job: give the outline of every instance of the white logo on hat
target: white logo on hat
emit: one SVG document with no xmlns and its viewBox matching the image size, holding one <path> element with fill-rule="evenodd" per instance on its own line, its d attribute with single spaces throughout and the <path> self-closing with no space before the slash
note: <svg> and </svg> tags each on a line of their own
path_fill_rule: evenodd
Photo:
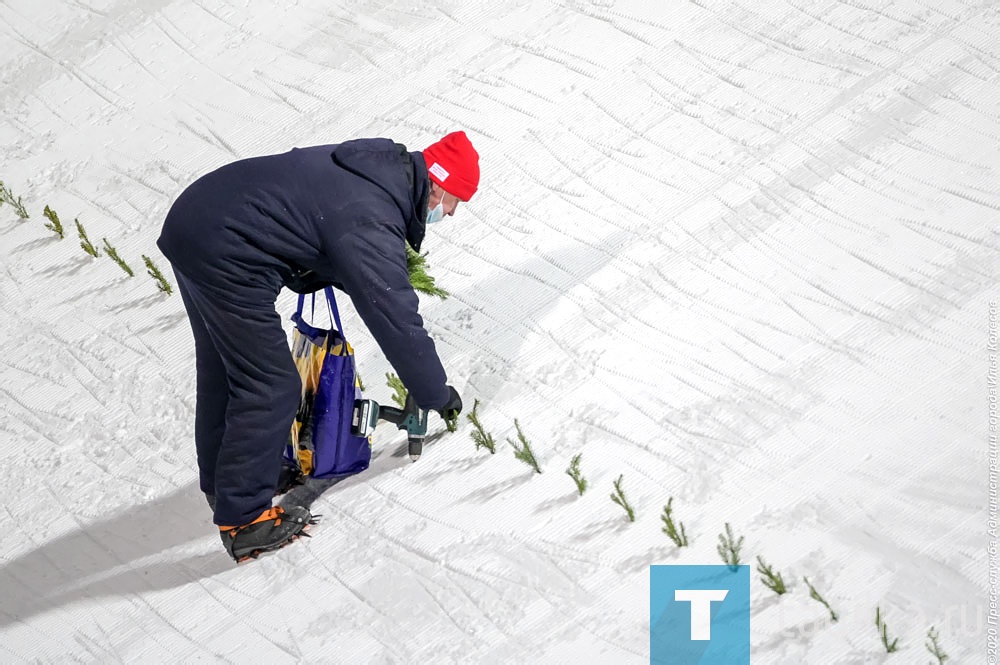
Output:
<svg viewBox="0 0 1000 665">
<path fill-rule="evenodd" d="M 450 176 L 449 172 L 445 169 L 438 163 L 434 162 L 428 169 L 430 173 L 436 176 L 439 180 L 444 181 Z"/>
</svg>

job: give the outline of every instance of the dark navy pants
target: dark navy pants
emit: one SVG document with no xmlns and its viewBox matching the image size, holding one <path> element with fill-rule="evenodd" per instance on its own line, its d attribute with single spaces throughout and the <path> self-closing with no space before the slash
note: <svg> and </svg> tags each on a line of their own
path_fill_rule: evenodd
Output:
<svg viewBox="0 0 1000 665">
<path fill-rule="evenodd" d="M 274 302 L 275 294 L 267 288 L 250 286 L 226 293 L 187 278 L 175 269 L 178 287 L 189 316 L 195 343 L 197 372 L 195 438 L 201 490 L 216 497 L 215 523 L 219 525 L 241 525 L 251 522 L 271 506 L 282 462 L 281 458 L 300 399 L 301 384 Z"/>
</svg>

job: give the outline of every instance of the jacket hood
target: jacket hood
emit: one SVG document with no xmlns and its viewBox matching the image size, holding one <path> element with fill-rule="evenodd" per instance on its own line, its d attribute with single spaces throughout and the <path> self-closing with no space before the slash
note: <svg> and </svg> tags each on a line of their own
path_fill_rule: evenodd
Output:
<svg viewBox="0 0 1000 665">
<path fill-rule="evenodd" d="M 399 210 L 405 225 L 405 239 L 418 252 L 425 234 L 425 214 L 419 213 L 426 210 L 430 189 L 425 163 L 420 152 L 408 152 L 405 146 L 395 143 L 388 139 L 359 139 L 342 143 L 336 147 L 332 154 L 333 161 L 339 166 L 363 178 L 384 191 L 390 196 Z"/>
</svg>

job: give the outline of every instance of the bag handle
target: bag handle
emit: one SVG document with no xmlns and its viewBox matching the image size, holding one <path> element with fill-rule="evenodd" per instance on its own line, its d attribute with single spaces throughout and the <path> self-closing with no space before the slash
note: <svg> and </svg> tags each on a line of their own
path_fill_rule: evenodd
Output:
<svg viewBox="0 0 1000 665">
<path fill-rule="evenodd" d="M 324 290 L 327 297 L 328 306 L 332 313 L 338 329 L 343 337 L 344 330 L 340 319 L 339 312 L 336 302 L 334 293 L 332 287 L 326 287 Z"/>
<path fill-rule="evenodd" d="M 324 290 L 327 300 L 328 308 L 331 314 L 331 318 L 335 323 L 338 331 L 343 335 L 343 328 L 332 287 L 326 287 Z M 300 320 L 304 310 L 304 294 L 299 294 L 296 313 Z M 312 293 L 311 316 L 315 318 L 315 306 L 316 294 Z"/>
</svg>

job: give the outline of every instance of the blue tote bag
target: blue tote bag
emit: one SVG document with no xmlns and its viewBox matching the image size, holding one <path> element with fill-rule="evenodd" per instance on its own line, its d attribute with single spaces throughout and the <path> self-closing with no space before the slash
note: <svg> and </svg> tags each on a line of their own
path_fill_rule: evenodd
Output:
<svg viewBox="0 0 1000 665">
<path fill-rule="evenodd" d="M 354 474 L 367 469 L 371 458 L 371 439 L 351 435 L 351 422 L 356 400 L 361 398 L 360 383 L 357 377 L 353 349 L 345 339 L 333 291 L 328 286 L 325 293 L 332 319 L 330 330 L 309 325 L 303 318 L 304 296 L 299 296 L 297 309 L 291 320 L 295 323 L 292 342 L 292 354 L 302 382 L 302 395 L 284 458 L 299 467 L 305 475 L 317 478 L 329 478 Z M 312 298 L 312 315 L 315 319 L 315 294 Z"/>
</svg>

